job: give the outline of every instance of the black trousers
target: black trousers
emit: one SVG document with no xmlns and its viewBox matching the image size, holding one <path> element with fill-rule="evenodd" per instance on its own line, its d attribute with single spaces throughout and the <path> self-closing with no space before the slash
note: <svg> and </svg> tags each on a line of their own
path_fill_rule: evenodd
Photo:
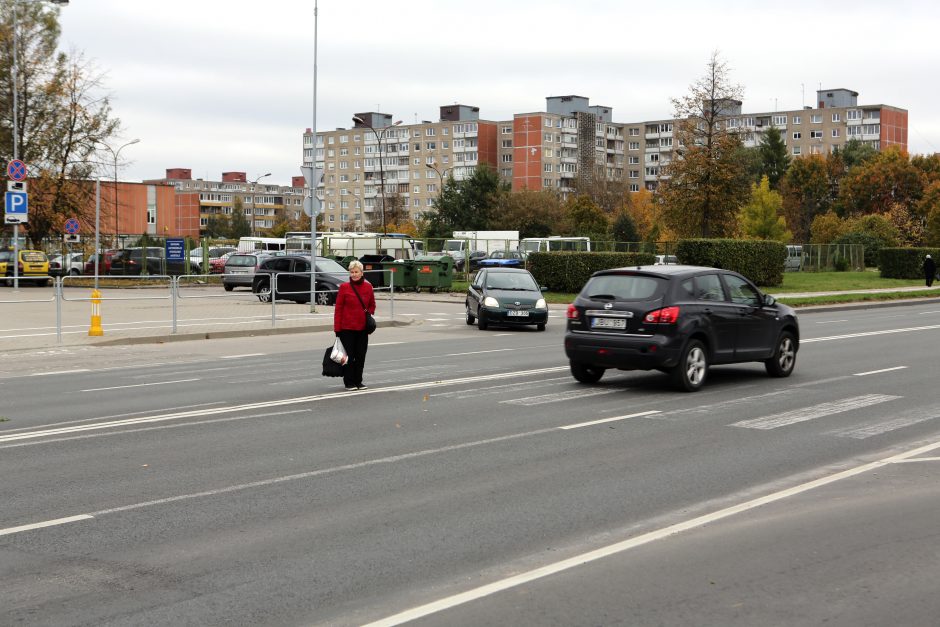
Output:
<svg viewBox="0 0 940 627">
<path fill-rule="evenodd" d="M 362 385 L 363 381 L 363 371 L 368 345 L 368 340 L 369 336 L 366 331 L 343 330 L 339 332 L 339 337 L 350 358 L 344 368 L 343 380 L 346 387 L 357 387 Z"/>
</svg>

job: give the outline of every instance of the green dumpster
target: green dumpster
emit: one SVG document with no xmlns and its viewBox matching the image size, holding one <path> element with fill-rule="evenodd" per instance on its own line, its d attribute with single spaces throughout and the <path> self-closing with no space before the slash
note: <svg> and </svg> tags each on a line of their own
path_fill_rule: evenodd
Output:
<svg viewBox="0 0 940 627">
<path fill-rule="evenodd" d="M 449 289 L 452 287 L 455 261 L 453 257 L 445 255 L 440 257 L 440 264 L 438 286 L 439 289 Z"/>
<path fill-rule="evenodd" d="M 358 259 L 354 256 L 345 256 L 347 257 L 337 258 L 338 263 L 340 263 L 344 268 L 348 269 L 349 263 L 354 260 Z"/>
<path fill-rule="evenodd" d="M 386 276 L 386 281 L 398 291 L 403 291 L 417 288 L 415 262 L 411 260 L 383 261 L 382 266 Z"/>
</svg>

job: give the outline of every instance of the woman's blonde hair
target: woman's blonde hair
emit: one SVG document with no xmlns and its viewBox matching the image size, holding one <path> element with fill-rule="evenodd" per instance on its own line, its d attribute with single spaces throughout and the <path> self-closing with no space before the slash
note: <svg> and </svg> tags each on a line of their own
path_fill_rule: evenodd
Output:
<svg viewBox="0 0 940 627">
<path fill-rule="evenodd" d="M 349 264 L 347 269 L 350 270 L 357 269 L 361 271 L 365 270 L 364 269 L 363 264 L 358 260 L 352 260 Z"/>
</svg>

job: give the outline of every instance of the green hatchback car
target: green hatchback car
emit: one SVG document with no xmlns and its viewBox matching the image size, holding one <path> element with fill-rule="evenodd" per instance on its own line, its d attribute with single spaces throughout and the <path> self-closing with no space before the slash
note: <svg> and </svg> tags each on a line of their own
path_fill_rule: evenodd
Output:
<svg viewBox="0 0 940 627">
<path fill-rule="evenodd" d="M 490 325 L 511 326 L 534 325 L 538 331 L 544 331 L 548 318 L 548 308 L 540 287 L 529 271 L 518 268 L 495 267 L 482 269 L 475 275 L 468 288 L 466 299 L 466 324 L 471 325 L 476 323 L 479 329 L 484 330 Z"/>
</svg>

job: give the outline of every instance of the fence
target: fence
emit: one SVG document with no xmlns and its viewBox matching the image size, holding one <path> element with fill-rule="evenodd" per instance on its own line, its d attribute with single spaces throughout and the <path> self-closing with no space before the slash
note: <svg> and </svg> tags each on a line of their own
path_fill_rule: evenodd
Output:
<svg viewBox="0 0 940 627">
<path fill-rule="evenodd" d="M 99 277 L 98 296 L 93 296 L 94 276 L 30 277 L 50 280 L 51 289 L 24 284 L 19 290 L 0 290 L 0 346 L 23 348 L 46 346 L 54 334 L 56 344 L 63 344 L 63 335 L 87 336 L 93 303 L 99 302 L 106 332 L 103 339 L 161 335 L 174 336 L 182 332 L 216 334 L 235 329 L 282 329 L 306 327 L 313 321 L 332 325 L 332 309 L 314 312 L 283 304 L 280 299 L 310 300 L 313 291 L 290 287 L 283 291 L 278 286 L 279 274 L 271 274 L 272 292 L 277 298 L 261 301 L 258 293 L 241 291 L 224 292 L 221 285 L 221 275 L 198 275 L 131 277 L 115 276 Z M 394 275 L 388 277 L 388 287 L 375 287 L 377 300 L 388 302 L 387 319 L 395 320 Z M 312 276 L 311 272 L 286 274 Z M 317 293 L 323 293 L 318 284 Z"/>
</svg>

